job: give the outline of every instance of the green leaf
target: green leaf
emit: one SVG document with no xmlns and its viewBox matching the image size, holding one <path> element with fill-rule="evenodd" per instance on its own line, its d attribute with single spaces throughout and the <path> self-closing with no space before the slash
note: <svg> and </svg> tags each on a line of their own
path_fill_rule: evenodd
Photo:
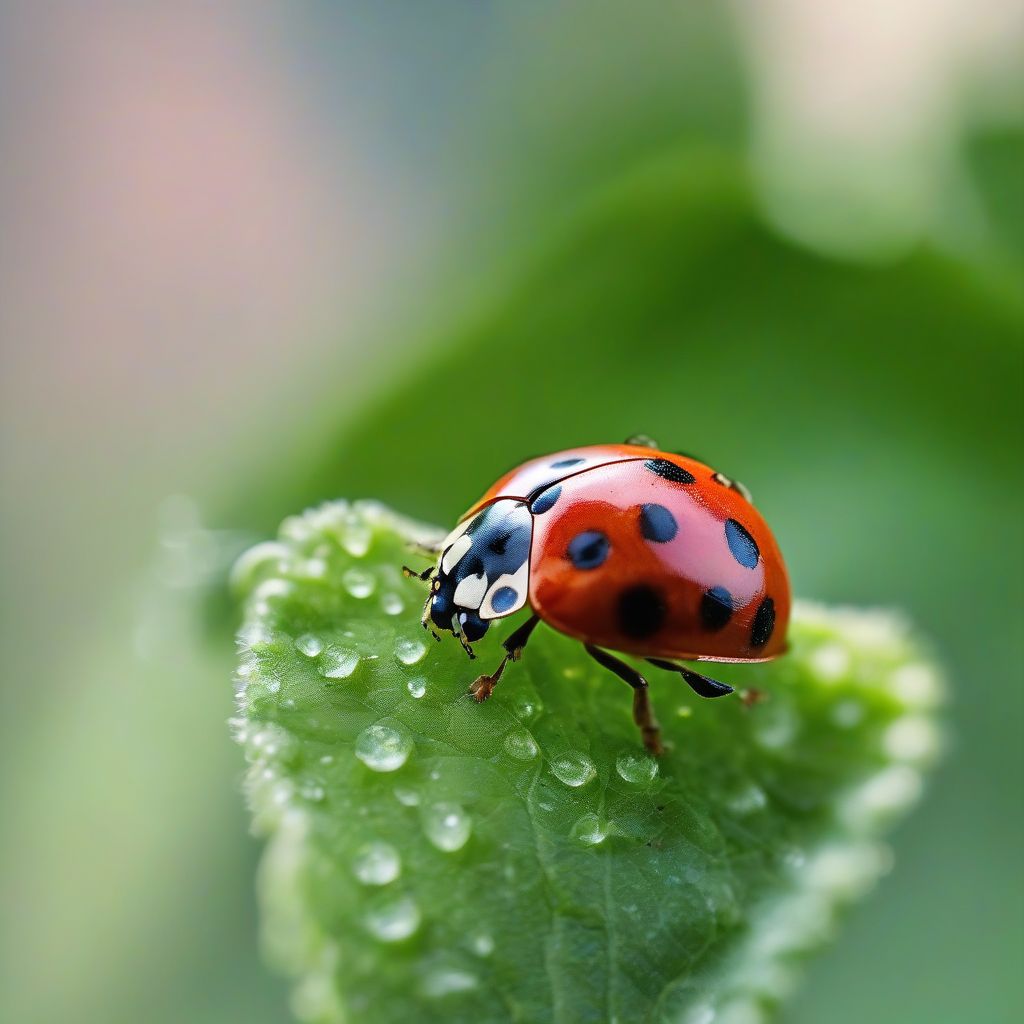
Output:
<svg viewBox="0 0 1024 1024">
<path fill-rule="evenodd" d="M 690 1024 L 758 1022 L 791 988 L 799 958 L 832 935 L 838 910 L 865 892 L 890 863 L 879 833 L 916 801 L 940 739 L 933 717 L 941 685 L 899 617 L 798 604 L 787 656 L 767 666 L 723 666 L 723 679 L 765 692 L 761 702 L 699 700 L 672 675 L 652 675 L 652 692 L 670 750 L 657 763 L 645 754 L 631 719 L 631 691 L 584 656 L 579 644 L 544 628 L 537 631 L 522 661 L 510 667 L 490 702 L 478 706 L 465 692 L 475 675 L 497 664 L 500 636 L 487 638 L 473 664 L 453 639 L 436 645 L 418 624 L 424 588 L 400 575 L 420 528 L 377 505 L 338 502 L 285 521 L 278 541 L 254 547 L 236 566 L 235 584 L 246 597 L 235 730 L 249 760 L 247 787 L 257 830 L 270 837 L 261 878 L 266 946 L 273 960 L 296 977 L 295 1013 L 308 1021 L 678 1021 Z"/>
</svg>

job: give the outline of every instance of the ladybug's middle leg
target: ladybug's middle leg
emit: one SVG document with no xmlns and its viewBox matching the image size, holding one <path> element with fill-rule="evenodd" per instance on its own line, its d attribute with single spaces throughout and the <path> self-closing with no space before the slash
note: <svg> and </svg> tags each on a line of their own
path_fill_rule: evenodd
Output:
<svg viewBox="0 0 1024 1024">
<path fill-rule="evenodd" d="M 664 753 L 660 738 L 660 727 L 653 710 L 649 697 L 647 681 L 639 672 L 608 653 L 590 644 L 584 644 L 585 649 L 592 658 L 605 668 L 611 671 L 634 689 L 633 713 L 634 721 L 640 729 L 645 747 L 653 754 L 657 756 Z"/>
<path fill-rule="evenodd" d="M 500 679 L 507 663 L 511 660 L 518 660 L 530 636 L 540 620 L 537 615 L 533 615 L 509 635 L 503 643 L 506 653 L 496 671 L 491 674 L 479 676 L 472 684 L 468 691 L 479 703 L 489 698 Z"/>
</svg>

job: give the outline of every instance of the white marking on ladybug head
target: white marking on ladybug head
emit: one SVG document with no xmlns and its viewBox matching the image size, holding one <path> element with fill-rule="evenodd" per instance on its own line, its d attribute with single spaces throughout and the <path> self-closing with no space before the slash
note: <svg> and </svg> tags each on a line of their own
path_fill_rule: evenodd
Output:
<svg viewBox="0 0 1024 1024">
<path fill-rule="evenodd" d="M 453 597 L 454 603 L 457 607 L 465 609 L 479 609 L 487 591 L 487 579 L 485 575 L 481 574 L 476 576 L 470 576 L 463 579 L 456 588 Z"/>
<path fill-rule="evenodd" d="M 450 573 L 455 566 L 470 549 L 472 545 L 472 538 L 468 535 L 464 533 L 455 539 L 453 543 L 445 550 L 441 560 L 441 569 L 445 574 Z"/>
</svg>

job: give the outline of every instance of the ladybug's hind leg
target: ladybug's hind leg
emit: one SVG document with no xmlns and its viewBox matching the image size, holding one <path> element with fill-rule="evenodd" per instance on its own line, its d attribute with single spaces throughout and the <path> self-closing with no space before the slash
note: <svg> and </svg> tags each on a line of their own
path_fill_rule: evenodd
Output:
<svg viewBox="0 0 1024 1024">
<path fill-rule="evenodd" d="M 540 620 L 538 616 L 533 615 L 508 636 L 503 644 L 506 653 L 498 667 L 492 674 L 479 676 L 471 685 L 469 691 L 476 701 L 482 702 L 491 696 L 494 688 L 499 681 L 508 662 L 518 660 L 530 636 Z"/>
<path fill-rule="evenodd" d="M 639 672 L 608 653 L 590 644 L 584 644 L 585 649 L 589 655 L 603 667 L 611 671 L 634 689 L 633 713 L 634 721 L 640 729 L 645 747 L 656 756 L 661 755 L 663 751 L 660 736 L 660 727 L 654 714 L 649 696 L 647 680 Z"/>
<path fill-rule="evenodd" d="M 670 671 L 678 673 L 696 694 L 704 698 L 715 698 L 728 695 L 734 692 L 734 688 L 719 681 L 710 678 L 673 662 L 661 659 L 648 658 L 648 662 L 657 667 Z"/>
</svg>

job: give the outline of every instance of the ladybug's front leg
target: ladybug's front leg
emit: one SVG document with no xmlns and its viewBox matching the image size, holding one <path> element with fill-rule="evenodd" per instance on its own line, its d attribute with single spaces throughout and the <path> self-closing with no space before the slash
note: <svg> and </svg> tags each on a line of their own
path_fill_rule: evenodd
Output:
<svg viewBox="0 0 1024 1024">
<path fill-rule="evenodd" d="M 492 674 L 479 676 L 470 686 L 469 692 L 478 702 L 482 702 L 491 696 L 494 688 L 500 680 L 506 665 L 510 660 L 519 660 L 530 636 L 540 620 L 538 616 L 533 615 L 507 637 L 503 644 L 506 653 L 496 671 Z"/>
<path fill-rule="evenodd" d="M 590 644 L 584 644 L 585 649 L 589 655 L 601 665 L 614 673 L 634 689 L 633 713 L 634 721 L 640 729 L 645 747 L 656 757 L 664 753 L 660 738 L 660 727 L 654 714 L 649 695 L 647 681 L 639 672 L 608 653 Z"/>
</svg>

